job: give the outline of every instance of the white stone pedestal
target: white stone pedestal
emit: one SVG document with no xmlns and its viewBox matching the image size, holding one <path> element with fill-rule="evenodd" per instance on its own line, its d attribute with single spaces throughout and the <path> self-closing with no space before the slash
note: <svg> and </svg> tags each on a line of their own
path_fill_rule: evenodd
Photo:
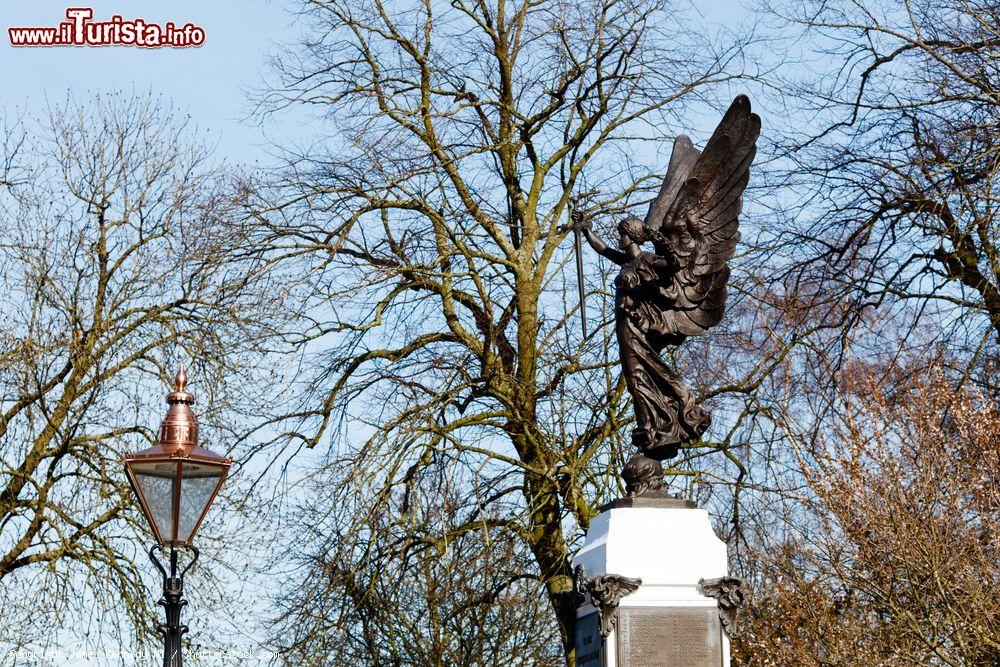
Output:
<svg viewBox="0 0 1000 667">
<path fill-rule="evenodd" d="M 689 614 L 713 620 L 717 619 L 718 601 L 700 590 L 699 580 L 728 576 L 726 545 L 714 534 L 707 511 L 687 506 L 684 501 L 664 498 L 617 501 L 592 520 L 583 546 L 574 561 L 574 566 L 583 566 L 587 578 L 611 574 L 642 579 L 638 589 L 620 599 L 618 607 L 618 626 L 625 617 L 628 623 L 638 623 L 641 615 L 646 624 L 661 622 L 651 613 L 655 610 L 669 611 L 678 616 Z M 620 667 L 616 648 L 622 628 L 618 627 L 605 639 L 605 667 Z M 720 640 L 723 667 L 729 667 L 729 642 L 721 624 L 717 624 Z M 666 657 L 656 664 L 673 665 L 682 661 L 683 649 L 674 648 L 673 658 Z M 578 619 L 595 613 L 590 596 L 578 610 Z M 671 641 L 692 641 L 690 637 Z M 634 608 L 642 612 L 628 614 Z"/>
</svg>

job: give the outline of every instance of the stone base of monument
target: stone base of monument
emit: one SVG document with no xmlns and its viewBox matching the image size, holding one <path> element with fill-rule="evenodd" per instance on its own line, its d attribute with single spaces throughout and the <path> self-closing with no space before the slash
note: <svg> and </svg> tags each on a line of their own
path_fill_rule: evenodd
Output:
<svg viewBox="0 0 1000 667">
<path fill-rule="evenodd" d="M 729 642 L 726 629 L 743 598 L 738 579 L 728 577 L 726 546 L 712 530 L 708 513 L 689 502 L 671 498 L 631 498 L 612 502 L 591 522 L 584 545 L 574 561 L 577 577 L 578 603 L 576 641 L 577 667 L 729 667 Z"/>
</svg>

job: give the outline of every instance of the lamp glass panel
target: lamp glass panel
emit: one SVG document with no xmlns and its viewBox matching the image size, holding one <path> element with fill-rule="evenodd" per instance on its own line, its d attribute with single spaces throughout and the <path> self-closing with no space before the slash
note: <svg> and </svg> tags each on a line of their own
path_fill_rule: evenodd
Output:
<svg viewBox="0 0 1000 667">
<path fill-rule="evenodd" d="M 174 522 L 174 496 L 177 490 L 175 486 L 177 471 L 177 462 L 137 462 L 132 462 L 132 471 L 145 503 L 149 517 L 163 542 L 176 540 L 173 532 Z"/>
<path fill-rule="evenodd" d="M 184 461 L 181 473 L 181 493 L 180 512 L 178 526 L 178 539 L 182 542 L 189 543 L 193 537 L 193 533 L 200 519 L 204 514 L 220 482 L 225 467 L 192 461 Z"/>
</svg>

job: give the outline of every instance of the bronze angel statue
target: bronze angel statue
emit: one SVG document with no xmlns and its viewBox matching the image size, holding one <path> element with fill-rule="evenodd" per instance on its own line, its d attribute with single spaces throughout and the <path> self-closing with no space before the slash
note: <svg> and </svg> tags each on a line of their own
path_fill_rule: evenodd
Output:
<svg viewBox="0 0 1000 667">
<path fill-rule="evenodd" d="M 595 234 L 580 212 L 572 213 L 573 229 L 583 233 L 592 248 L 621 267 L 615 281 L 616 329 L 621 365 L 633 402 L 636 422 L 631 441 L 639 450 L 623 471 L 629 496 L 661 495 L 665 489 L 661 461 L 674 457 L 681 445 L 699 440 L 710 424 L 710 415 L 697 404 L 694 396 L 660 354 L 666 346 L 678 346 L 690 336 L 702 334 L 722 320 L 727 294 L 728 262 L 740 237 L 738 220 L 760 129 L 760 117 L 752 113 L 749 98 L 739 95 L 733 102 L 701 153 L 684 134 L 676 138 L 667 173 L 656 198 L 651 203 L 644 221 L 631 216 L 618 223 L 619 248 L 611 248 Z M 644 244 L 652 244 L 653 252 L 643 249 Z"/>
</svg>

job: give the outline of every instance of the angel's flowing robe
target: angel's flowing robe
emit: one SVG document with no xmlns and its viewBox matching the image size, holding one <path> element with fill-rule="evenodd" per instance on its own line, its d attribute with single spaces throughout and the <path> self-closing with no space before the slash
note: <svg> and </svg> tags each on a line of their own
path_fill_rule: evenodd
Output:
<svg viewBox="0 0 1000 667">
<path fill-rule="evenodd" d="M 620 349 L 620 358 L 628 389 L 632 397 L 637 424 L 632 433 L 633 444 L 645 455 L 656 460 L 664 460 L 676 456 L 679 445 L 698 440 L 709 426 L 711 416 L 696 404 L 694 396 L 681 382 L 677 373 L 665 363 L 660 353 L 666 344 L 679 344 L 676 333 L 670 331 L 665 316 L 673 304 L 662 286 L 670 284 L 671 265 L 667 260 L 653 253 L 643 252 L 624 264 L 615 280 L 616 294 L 616 334 Z"/>
</svg>

